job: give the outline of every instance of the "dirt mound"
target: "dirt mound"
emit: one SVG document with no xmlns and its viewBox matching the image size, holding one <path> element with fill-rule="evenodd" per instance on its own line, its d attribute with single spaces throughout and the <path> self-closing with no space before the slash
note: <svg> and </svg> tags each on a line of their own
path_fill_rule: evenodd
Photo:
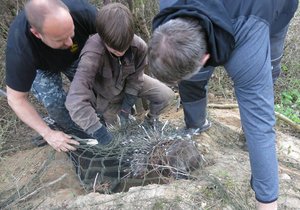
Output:
<svg viewBox="0 0 300 210">
<path fill-rule="evenodd" d="M 205 166 L 192 173 L 193 178 L 185 180 L 170 179 L 168 184 L 160 185 L 154 184 L 130 188 L 128 192 L 109 194 L 102 194 L 85 191 L 76 175 L 73 165 L 65 154 L 55 152 L 48 146 L 20 151 L 13 155 L 2 157 L 0 167 L 1 172 L 0 181 L 0 188 L 1 208 L 34 209 L 129 209 L 137 208 L 152 209 L 193 209 L 197 208 L 218 209 L 254 209 L 254 196 L 249 184 L 250 170 L 248 154 L 244 146 L 244 139 L 241 133 L 238 109 L 209 109 L 210 117 L 213 121 L 213 126 L 209 131 L 193 138 L 204 158 Z M 281 192 L 279 202 L 279 209 L 297 209 L 300 205 L 300 167 L 299 163 L 300 153 L 300 142 L 298 138 L 278 132 L 277 144 L 280 167 L 280 186 Z M 173 108 L 161 118 L 163 118 L 179 128 L 183 126 L 182 111 L 177 112 Z"/>
</svg>

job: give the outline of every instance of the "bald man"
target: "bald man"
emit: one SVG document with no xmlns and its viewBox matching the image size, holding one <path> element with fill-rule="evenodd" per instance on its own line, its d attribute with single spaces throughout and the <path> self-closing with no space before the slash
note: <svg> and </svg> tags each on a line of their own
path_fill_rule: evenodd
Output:
<svg viewBox="0 0 300 210">
<path fill-rule="evenodd" d="M 96 33 L 95 24 L 96 12 L 96 8 L 89 4 L 83 0 L 29 0 L 25 6 L 25 11 L 20 12 L 11 25 L 9 30 L 6 53 L 6 78 L 8 102 L 10 106 L 21 120 L 41 135 L 48 144 L 58 151 L 65 151 L 75 150 L 74 145 L 79 143 L 71 139 L 70 134 L 82 137 L 88 137 L 71 119 L 64 105 L 66 96 L 62 83 L 61 72 L 71 81 L 75 73 L 79 57 L 80 52 L 89 36 L 90 35 Z M 28 99 L 28 95 L 30 90 L 38 100 L 42 102 L 51 118 L 62 128 L 64 132 L 53 130 L 45 123 Z"/>
</svg>

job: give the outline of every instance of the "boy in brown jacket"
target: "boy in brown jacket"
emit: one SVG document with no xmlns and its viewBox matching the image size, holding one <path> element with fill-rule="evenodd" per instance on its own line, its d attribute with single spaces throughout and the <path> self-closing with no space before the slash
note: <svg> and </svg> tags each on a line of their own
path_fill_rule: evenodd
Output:
<svg viewBox="0 0 300 210">
<path fill-rule="evenodd" d="M 134 24 L 132 15 L 127 7 L 119 3 L 113 3 L 107 5 L 100 9 L 96 21 L 96 28 L 98 33 L 90 37 L 81 52 L 80 59 L 77 70 L 69 91 L 65 104 L 73 121 L 102 144 L 108 144 L 112 139 L 111 134 L 107 131 L 106 126 L 102 125 L 98 116 L 101 115 L 104 119 L 106 124 L 115 124 L 119 118 L 122 124 L 128 121 L 130 110 L 135 103 L 137 98 L 144 98 L 149 100 L 149 111 L 144 120 L 152 126 L 158 120 L 158 116 L 166 106 L 170 103 L 174 96 L 173 91 L 168 87 L 159 81 L 144 74 L 144 70 L 147 65 L 147 45 L 141 38 L 134 34 Z"/>
</svg>

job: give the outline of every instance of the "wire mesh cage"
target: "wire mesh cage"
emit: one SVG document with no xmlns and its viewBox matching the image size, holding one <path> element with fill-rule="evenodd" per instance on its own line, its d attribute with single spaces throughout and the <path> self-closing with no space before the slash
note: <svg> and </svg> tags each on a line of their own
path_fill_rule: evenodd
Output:
<svg viewBox="0 0 300 210">
<path fill-rule="evenodd" d="M 188 179 L 192 177 L 191 172 L 203 165 L 204 160 L 194 141 L 190 138 L 186 136 L 180 136 L 176 130 L 175 126 L 166 123 L 158 129 L 146 128 L 135 123 L 123 129 L 111 129 L 115 139 L 110 145 L 95 145 L 81 144 L 76 150 L 68 153 L 76 169 L 76 172 L 82 185 L 88 190 L 106 193 L 125 191 L 131 186 L 144 185 L 151 183 L 167 183 L 173 179 Z"/>
</svg>

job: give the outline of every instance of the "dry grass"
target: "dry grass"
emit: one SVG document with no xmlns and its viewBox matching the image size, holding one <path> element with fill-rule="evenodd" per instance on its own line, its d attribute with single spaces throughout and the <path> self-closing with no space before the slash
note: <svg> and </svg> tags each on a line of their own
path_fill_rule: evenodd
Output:
<svg viewBox="0 0 300 210">
<path fill-rule="evenodd" d="M 8 1 L 10 0 L 2 0 L 0 8 L 0 88 L 5 90 L 5 51 L 7 35 L 8 35 L 9 26 L 15 15 L 19 12 L 22 7 L 24 0 Z M 1 106 L 0 113 L 0 149 L 2 148 L 1 146 L 8 140 L 13 137 L 11 131 L 15 131 L 16 126 L 18 122 L 15 115 L 8 106 L 6 100 L 7 99 L 0 95 L 0 108 Z"/>
<path fill-rule="evenodd" d="M 299 47 L 300 40 L 299 33 L 300 13 L 299 8 L 296 17 L 291 24 L 286 43 L 285 54 L 283 60 L 283 66 L 284 70 L 281 78 L 278 80 L 276 88 L 276 102 L 280 104 L 280 91 L 292 88 L 300 90 L 300 81 L 299 83 L 300 74 L 299 70 L 300 66 L 300 58 Z M 211 205 L 206 206 L 206 209 L 214 209 L 213 202 L 218 206 L 218 202 L 223 202 L 236 205 L 247 210 L 246 205 L 247 198 L 243 198 L 239 193 L 240 191 L 225 174 L 222 182 L 218 179 L 211 177 L 211 179 L 207 180 L 209 184 L 200 192 L 194 192 L 190 195 L 194 203 L 200 203 L 205 201 Z M 4 146 L 8 143 L 18 145 L 22 143 L 14 143 L 14 137 L 22 138 L 24 135 L 22 132 L 26 133 L 30 130 L 22 124 L 11 110 L 7 104 L 6 99 L 2 97 L 0 100 L 0 158 L 6 151 L 8 147 Z M 16 0 L 1 0 L 0 15 L 0 88 L 5 88 L 5 66 L 4 62 L 5 56 L 4 52 L 6 43 L 6 39 L 8 30 L 8 26 L 12 19 L 22 6 L 22 1 Z M 216 96 L 231 101 L 234 97 L 232 86 L 232 83 L 223 69 L 218 68 L 215 73 L 210 83 L 210 92 Z M 145 12 L 147 25 L 150 32 L 151 18 L 157 9 L 157 1 L 145 1 Z M 178 200 L 174 199 L 172 203 L 166 204 L 164 201 L 156 200 L 156 209 L 161 209 L 166 206 L 171 208 L 174 204 L 184 202 L 178 198 Z M 102 1 L 98 0 L 89 0 L 97 5 L 101 5 Z M 220 201 L 209 200 L 217 197 Z M 15 151 L 20 149 L 15 147 L 10 148 Z M 156 6 L 153 10 L 151 10 L 152 6 Z M 27 138 L 25 141 L 29 141 Z"/>
</svg>

